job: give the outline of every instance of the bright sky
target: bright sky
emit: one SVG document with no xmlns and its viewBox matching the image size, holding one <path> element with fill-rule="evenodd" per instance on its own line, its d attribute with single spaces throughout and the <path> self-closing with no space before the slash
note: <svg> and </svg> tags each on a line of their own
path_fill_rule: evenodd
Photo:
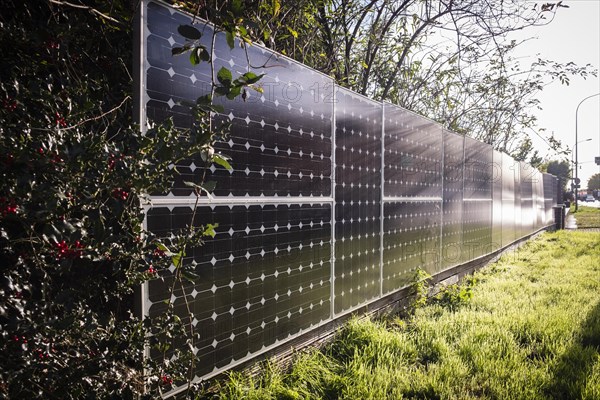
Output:
<svg viewBox="0 0 600 400">
<path fill-rule="evenodd" d="M 523 37 L 535 36 L 537 38 L 522 45 L 518 52 L 521 56 L 533 58 L 538 54 L 543 58 L 562 63 L 572 61 L 579 65 L 591 64 L 600 69 L 600 0 L 566 0 L 562 2 L 570 8 L 560 8 L 554 20 L 546 26 L 523 31 Z M 600 93 L 600 78 L 589 77 L 585 79 L 572 79 L 568 87 L 557 82 L 546 87 L 539 97 L 543 110 L 538 112 L 539 126 L 546 128 L 548 133 L 553 131 L 556 138 L 572 149 L 575 144 L 575 123 L 576 109 L 579 102 L 588 96 Z M 586 188 L 589 177 L 600 171 L 600 166 L 595 165 L 594 156 L 600 156 L 600 95 L 584 101 L 579 108 L 578 117 L 578 141 L 591 138 L 591 141 L 580 143 L 578 147 L 579 152 L 578 159 L 580 166 L 579 173 L 582 183 L 582 188 Z M 558 158 L 541 139 L 534 136 L 531 138 L 542 156 L 546 155 L 551 159 Z M 524 58 L 522 65 L 526 64 Z"/>
</svg>

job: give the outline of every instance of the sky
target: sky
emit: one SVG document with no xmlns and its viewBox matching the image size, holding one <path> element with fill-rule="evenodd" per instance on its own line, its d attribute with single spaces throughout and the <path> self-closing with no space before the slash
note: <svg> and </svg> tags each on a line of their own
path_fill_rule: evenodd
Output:
<svg viewBox="0 0 600 400">
<path fill-rule="evenodd" d="M 570 8 L 560 8 L 555 18 L 549 25 L 533 28 L 520 32 L 521 38 L 536 37 L 519 47 L 516 55 L 522 60 L 522 65 L 529 59 L 534 60 L 536 56 L 562 63 L 566 63 L 572 61 L 579 65 L 593 64 L 596 69 L 600 68 L 600 0 L 566 0 L 562 2 Z M 548 133 L 554 132 L 556 138 L 571 149 L 575 146 L 576 109 L 579 103 L 588 96 L 600 93 L 600 77 L 588 77 L 587 79 L 573 78 L 568 86 L 555 82 L 545 88 L 538 97 L 544 110 L 536 112 L 539 126 L 545 128 Z M 579 176 L 583 188 L 587 187 L 587 180 L 594 174 L 600 172 L 600 167 L 594 163 L 594 157 L 600 156 L 600 96 L 596 96 L 582 102 L 577 114 L 578 132 L 578 141 L 593 139 L 578 145 Z M 532 134 L 533 143 L 543 156 L 553 160 L 560 157 L 548 149 L 548 144 Z"/>
</svg>

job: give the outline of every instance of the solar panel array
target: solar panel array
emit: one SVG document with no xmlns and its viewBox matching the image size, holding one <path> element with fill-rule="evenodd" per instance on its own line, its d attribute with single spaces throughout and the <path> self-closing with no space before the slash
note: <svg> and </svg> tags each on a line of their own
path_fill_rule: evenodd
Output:
<svg viewBox="0 0 600 400">
<path fill-rule="evenodd" d="M 182 174 L 169 193 L 153 196 L 153 205 L 147 209 L 146 229 L 161 235 L 183 229 L 189 224 L 219 223 L 215 238 L 196 248 L 188 250 L 184 262 L 194 264 L 198 279 L 175 291 L 173 301 L 176 312 L 186 316 L 185 296 L 194 315 L 193 325 L 202 338 L 193 348 L 199 358 L 195 379 L 208 378 L 410 284 L 418 267 L 433 274 L 488 254 L 553 223 L 552 212 L 557 190 L 556 178 L 518 162 L 483 143 L 445 130 L 435 122 L 391 104 L 376 102 L 335 85 L 332 79 L 285 57 L 259 46 L 229 48 L 222 33 L 215 33 L 214 71 L 224 66 L 236 76 L 249 71 L 267 74 L 261 81 L 263 92 L 248 90 L 244 100 L 218 99 L 225 112 L 213 115 L 214 123 L 230 122 L 231 134 L 217 145 L 217 150 L 232 157 L 232 172 L 205 163 L 200 156 L 175 165 Z M 191 17 L 165 5 L 149 0 L 142 3 L 143 50 L 140 100 L 144 118 L 158 123 L 171 117 L 178 128 L 189 128 L 194 123 L 186 103 L 211 91 L 211 68 L 206 62 L 193 67 L 186 56 L 171 56 L 171 49 L 186 42 L 176 28 L 193 22 Z M 165 310 L 174 266 L 159 278 L 149 282 L 143 293 L 144 315 L 157 316 Z M 212 200 L 202 199 L 194 213 L 195 196 L 183 181 L 200 182 L 204 175 L 217 183 Z M 213 27 L 196 19 L 194 24 L 203 34 L 201 42 L 210 49 Z M 161 354 L 151 352 L 148 356 L 159 358 Z"/>
</svg>

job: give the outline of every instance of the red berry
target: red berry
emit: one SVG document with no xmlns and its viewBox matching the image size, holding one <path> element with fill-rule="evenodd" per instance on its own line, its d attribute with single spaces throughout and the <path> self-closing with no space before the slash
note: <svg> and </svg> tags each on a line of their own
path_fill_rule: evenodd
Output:
<svg viewBox="0 0 600 400">
<path fill-rule="evenodd" d="M 55 114 L 55 120 L 56 124 L 62 127 L 66 127 L 66 122 L 65 118 L 61 116 L 57 111 Z"/>
<path fill-rule="evenodd" d="M 118 188 L 116 189 L 114 189 L 112 193 L 112 196 L 116 198 L 124 201 L 128 199 L 129 193 L 125 190 Z"/>
</svg>

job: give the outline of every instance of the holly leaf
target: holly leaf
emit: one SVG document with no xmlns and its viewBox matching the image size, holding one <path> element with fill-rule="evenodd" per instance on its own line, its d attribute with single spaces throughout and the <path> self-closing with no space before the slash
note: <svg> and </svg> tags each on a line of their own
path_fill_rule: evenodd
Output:
<svg viewBox="0 0 600 400">
<path fill-rule="evenodd" d="M 165 255 L 170 256 L 173 254 L 168 248 L 168 247 L 161 243 L 158 243 L 157 246 L 157 248 L 165 253 Z"/>
<path fill-rule="evenodd" d="M 171 260 L 173 265 L 178 268 L 181 266 L 182 259 L 185 255 L 185 254 L 182 249 L 182 251 L 180 251 L 176 254 L 172 256 Z"/>
</svg>

